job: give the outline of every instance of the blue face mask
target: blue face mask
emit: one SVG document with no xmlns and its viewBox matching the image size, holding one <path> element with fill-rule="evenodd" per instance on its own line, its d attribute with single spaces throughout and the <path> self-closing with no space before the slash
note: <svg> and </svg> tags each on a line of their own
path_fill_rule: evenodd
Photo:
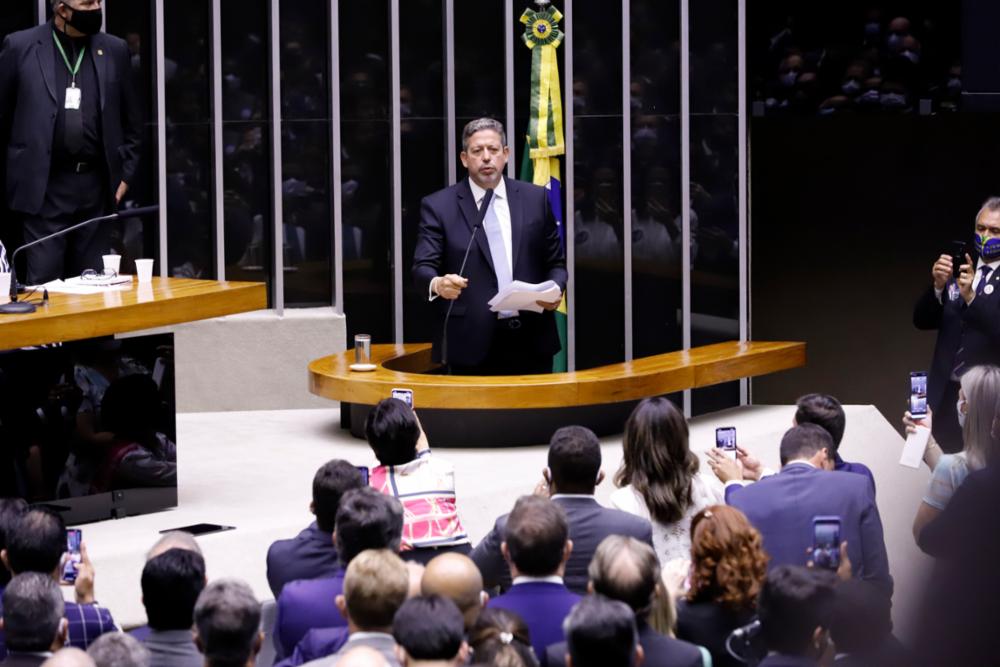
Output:
<svg viewBox="0 0 1000 667">
<path fill-rule="evenodd" d="M 974 245 L 979 255 L 985 262 L 990 263 L 1000 258 L 1000 238 L 990 238 L 984 241 L 984 237 L 978 234 L 974 234 Z"/>
</svg>

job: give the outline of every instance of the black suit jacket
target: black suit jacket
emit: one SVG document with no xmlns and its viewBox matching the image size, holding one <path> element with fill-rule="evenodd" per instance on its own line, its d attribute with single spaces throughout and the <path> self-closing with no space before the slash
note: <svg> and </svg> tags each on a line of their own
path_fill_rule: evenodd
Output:
<svg viewBox="0 0 1000 667">
<path fill-rule="evenodd" d="M 956 362 L 956 354 L 960 346 L 964 348 L 965 369 L 980 364 L 1000 364 L 1000 268 L 993 271 L 988 284 L 994 288 L 991 294 L 981 293 L 968 306 L 958 293 L 954 279 L 948 281 L 944 289 L 941 303 L 936 297 L 933 287 L 928 288 L 917 302 L 914 311 L 913 322 L 919 330 L 938 330 L 931 369 L 928 378 L 928 405 L 934 411 L 939 411 L 943 400 L 949 399 L 954 400 L 954 396 L 946 396 L 946 389 Z"/>
<path fill-rule="evenodd" d="M 638 627 L 639 643 L 643 650 L 645 656 L 642 667 L 701 667 L 703 663 L 702 654 L 698 647 L 688 642 L 668 637 L 657 632 L 644 622 L 639 622 Z M 549 646 L 546 650 L 546 664 L 550 667 L 555 667 L 565 665 L 565 657 L 567 653 L 567 644 L 563 642 Z"/>
<path fill-rule="evenodd" d="M 6 187 L 7 203 L 10 209 L 34 216 L 41 210 L 49 177 L 57 107 L 63 103 L 64 91 L 57 90 L 54 78 L 55 58 L 51 22 L 11 34 L 5 38 L 0 55 L 0 138 L 6 149 Z M 113 194 L 121 181 L 132 183 L 138 165 L 141 136 L 141 116 L 131 77 L 130 55 L 126 43 L 121 39 L 102 32 L 92 36 L 90 46 L 95 63 L 100 95 L 101 127 L 108 179 L 108 192 Z"/>
<path fill-rule="evenodd" d="M 593 497 L 563 497 L 553 500 L 566 511 L 569 527 L 569 538 L 573 543 L 573 550 L 565 569 L 564 582 L 569 590 L 579 594 L 586 594 L 588 579 L 587 569 L 597 547 L 603 539 L 612 534 L 630 536 L 652 546 L 651 525 L 649 521 L 623 511 L 602 507 Z M 502 555 L 501 550 L 508 515 L 503 515 L 496 520 L 494 527 L 472 552 L 471 557 L 483 575 L 484 587 L 488 589 L 499 585 L 504 589 L 509 588 L 511 584 L 509 568 Z"/>
<path fill-rule="evenodd" d="M 714 667 L 740 667 L 744 664 L 729 654 L 725 647 L 726 641 L 733 630 L 748 624 L 753 620 L 753 612 L 732 612 L 713 602 L 702 602 L 692 603 L 682 599 L 677 601 L 677 637 L 695 644 L 703 646 L 710 652 Z"/>
<path fill-rule="evenodd" d="M 429 284 L 434 277 L 459 272 L 474 227 L 482 219 L 467 178 L 459 183 L 425 197 L 421 203 L 421 216 L 412 269 L 413 278 L 421 296 L 428 294 Z M 565 292 L 567 277 L 564 254 L 545 188 L 505 178 L 511 221 L 513 279 L 533 283 L 554 280 Z M 455 302 L 448 326 L 449 363 L 472 367 L 482 362 L 488 353 L 498 315 L 489 310 L 488 301 L 499 291 L 486 234 L 479 228 L 463 274 L 469 281 L 469 285 Z M 537 355 L 554 354 L 561 348 L 552 312 L 534 313 L 522 311 L 520 315 L 525 334 L 535 341 Z M 438 298 L 431 303 L 442 323 L 450 301 Z M 441 332 L 434 335 L 433 360 L 440 361 Z"/>
</svg>

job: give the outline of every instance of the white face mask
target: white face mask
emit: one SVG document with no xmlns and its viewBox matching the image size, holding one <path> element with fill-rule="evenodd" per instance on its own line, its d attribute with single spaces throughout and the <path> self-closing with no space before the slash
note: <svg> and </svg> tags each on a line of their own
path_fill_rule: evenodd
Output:
<svg viewBox="0 0 1000 667">
<path fill-rule="evenodd" d="M 963 408 L 967 409 L 966 405 L 966 401 L 960 398 L 956 404 L 957 417 L 960 427 L 964 429 L 965 424 L 966 420 L 966 414 Z"/>
</svg>

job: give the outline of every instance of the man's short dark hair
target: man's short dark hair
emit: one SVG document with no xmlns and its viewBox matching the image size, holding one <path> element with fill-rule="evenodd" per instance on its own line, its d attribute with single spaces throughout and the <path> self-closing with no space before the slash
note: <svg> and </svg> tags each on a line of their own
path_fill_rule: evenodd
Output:
<svg viewBox="0 0 1000 667">
<path fill-rule="evenodd" d="M 508 517 L 505 529 L 505 539 L 510 559 L 521 573 L 528 576 L 549 576 L 556 572 L 563 560 L 564 550 L 568 537 L 568 522 L 563 509 L 549 499 L 530 495 L 519 498 Z"/>
<path fill-rule="evenodd" d="M 768 649 L 786 655 L 801 656 L 806 654 L 810 648 L 816 627 L 828 628 L 833 604 L 835 576 L 831 572 L 784 565 L 776 567 L 768 573 L 758 601 L 758 617 L 761 623 L 761 635 Z"/>
<path fill-rule="evenodd" d="M 313 505 L 318 527 L 322 532 L 331 533 L 335 530 L 336 516 L 342 496 L 349 490 L 362 487 L 363 481 L 360 471 L 347 461 L 335 459 L 326 463 L 318 469 L 313 479 L 312 490 Z"/>
<path fill-rule="evenodd" d="M 838 653 L 863 654 L 876 650 L 892 633 L 891 602 L 888 596 L 870 582 L 856 579 L 852 579 L 838 583 L 835 589 L 832 616 L 830 626 L 831 636 L 837 648 Z"/>
<path fill-rule="evenodd" d="M 780 460 L 782 465 L 793 460 L 814 457 L 821 449 L 826 449 L 832 458 L 834 450 L 833 440 L 829 433 L 822 427 L 811 423 L 805 423 L 791 428 L 784 434 L 780 446 Z"/>
<path fill-rule="evenodd" d="M 58 585 L 48 573 L 26 572 L 14 576 L 3 592 L 3 615 L 5 639 L 7 649 L 20 652 L 43 652 L 49 650 L 59 631 L 60 621 L 64 616 L 64 601 Z"/>
<path fill-rule="evenodd" d="M 574 667 L 628 667 L 632 665 L 638 642 L 636 623 L 632 609 L 623 602 L 609 599 L 599 594 L 583 597 L 571 611 L 565 622 L 567 645 Z"/>
<path fill-rule="evenodd" d="M 493 131 L 500 135 L 502 146 L 507 146 L 507 140 L 505 130 L 503 124 L 499 121 L 492 118 L 484 117 L 471 120 L 464 126 L 462 134 L 462 151 L 464 152 L 468 150 L 469 139 L 477 132 L 488 130 Z"/>
<path fill-rule="evenodd" d="M 205 586 L 205 563 L 201 554 L 185 549 L 173 548 L 147 561 L 141 574 L 141 588 L 149 626 L 156 631 L 175 630 L 188 630 L 192 627 L 194 608 L 198 598 Z"/>
<path fill-rule="evenodd" d="M 572 493 L 593 494 L 602 461 L 600 443 L 596 435 L 590 429 L 580 426 L 567 426 L 559 429 L 554 433 L 550 441 L 548 453 L 548 465 L 554 486 L 561 493 Z"/>
<path fill-rule="evenodd" d="M 15 521 L 19 520 L 22 515 L 27 512 L 28 506 L 25 500 L 20 498 L 0 498 L 0 550 L 5 549 L 7 545 L 7 536 L 11 527 Z M 10 581 L 12 574 L 4 567 L 0 566 L 0 587 L 4 586 Z"/>
<path fill-rule="evenodd" d="M 454 659 L 461 649 L 465 632 L 463 616 L 455 603 L 441 595 L 416 596 L 406 601 L 395 614 L 393 625 L 393 635 L 397 643 L 415 660 L 434 660 L 441 661 Z"/>
<path fill-rule="evenodd" d="M 799 425 L 807 423 L 815 424 L 825 429 L 830 435 L 833 441 L 833 448 L 832 453 L 838 449 L 844 434 L 846 423 L 846 417 L 841 403 L 833 396 L 823 394 L 814 393 L 801 396 L 796 403 L 795 423 Z"/>
<path fill-rule="evenodd" d="M 260 606 L 247 583 L 234 579 L 222 579 L 211 582 L 202 592 L 195 606 L 194 619 L 197 630 L 199 648 L 205 657 L 207 664 L 217 667 L 241 667 L 246 664 L 254 650 L 260 623 Z"/>
<path fill-rule="evenodd" d="M 385 495 L 370 487 L 363 487 L 346 492 L 342 498 L 336 517 L 336 544 L 341 563 L 346 567 L 357 554 L 367 549 L 387 549 L 398 553 L 402 537 L 403 519 L 403 507 L 396 498 Z"/>
<path fill-rule="evenodd" d="M 7 552 L 9 565 L 13 573 L 34 572 L 50 575 L 60 564 L 67 547 L 65 524 L 59 515 L 43 508 L 33 508 L 13 521 L 7 537 Z"/>
<path fill-rule="evenodd" d="M 365 427 L 366 438 L 380 464 L 385 465 L 401 465 L 412 461 L 416 454 L 416 447 L 420 434 L 420 428 L 413 410 L 404 402 L 395 398 L 388 398 L 382 400 L 373 407 L 366 420 Z"/>
</svg>

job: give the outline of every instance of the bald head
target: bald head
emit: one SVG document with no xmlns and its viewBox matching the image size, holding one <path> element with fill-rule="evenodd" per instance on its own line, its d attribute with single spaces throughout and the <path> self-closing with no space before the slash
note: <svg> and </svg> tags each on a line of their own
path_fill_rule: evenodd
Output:
<svg viewBox="0 0 1000 667">
<path fill-rule="evenodd" d="M 343 655 L 337 663 L 338 667 L 389 667 L 388 663 L 382 655 L 377 651 L 369 647 L 363 646 L 359 646 L 348 651 Z"/>
<path fill-rule="evenodd" d="M 73 647 L 67 647 L 60 650 L 54 654 L 43 663 L 41 667 L 95 667 L 95 663 L 91 657 L 81 649 Z"/>
<path fill-rule="evenodd" d="M 201 550 L 193 535 L 183 531 L 173 531 L 165 534 L 154 544 L 147 555 L 147 561 L 156 557 L 171 549 L 177 548 L 195 552 L 202 556 Z"/>
<path fill-rule="evenodd" d="M 483 605 L 483 580 L 479 569 L 469 557 L 458 553 L 446 553 L 432 559 L 426 567 L 421 583 L 422 596 L 440 595 L 453 601 L 462 612 L 467 630 L 474 624 Z"/>
</svg>

